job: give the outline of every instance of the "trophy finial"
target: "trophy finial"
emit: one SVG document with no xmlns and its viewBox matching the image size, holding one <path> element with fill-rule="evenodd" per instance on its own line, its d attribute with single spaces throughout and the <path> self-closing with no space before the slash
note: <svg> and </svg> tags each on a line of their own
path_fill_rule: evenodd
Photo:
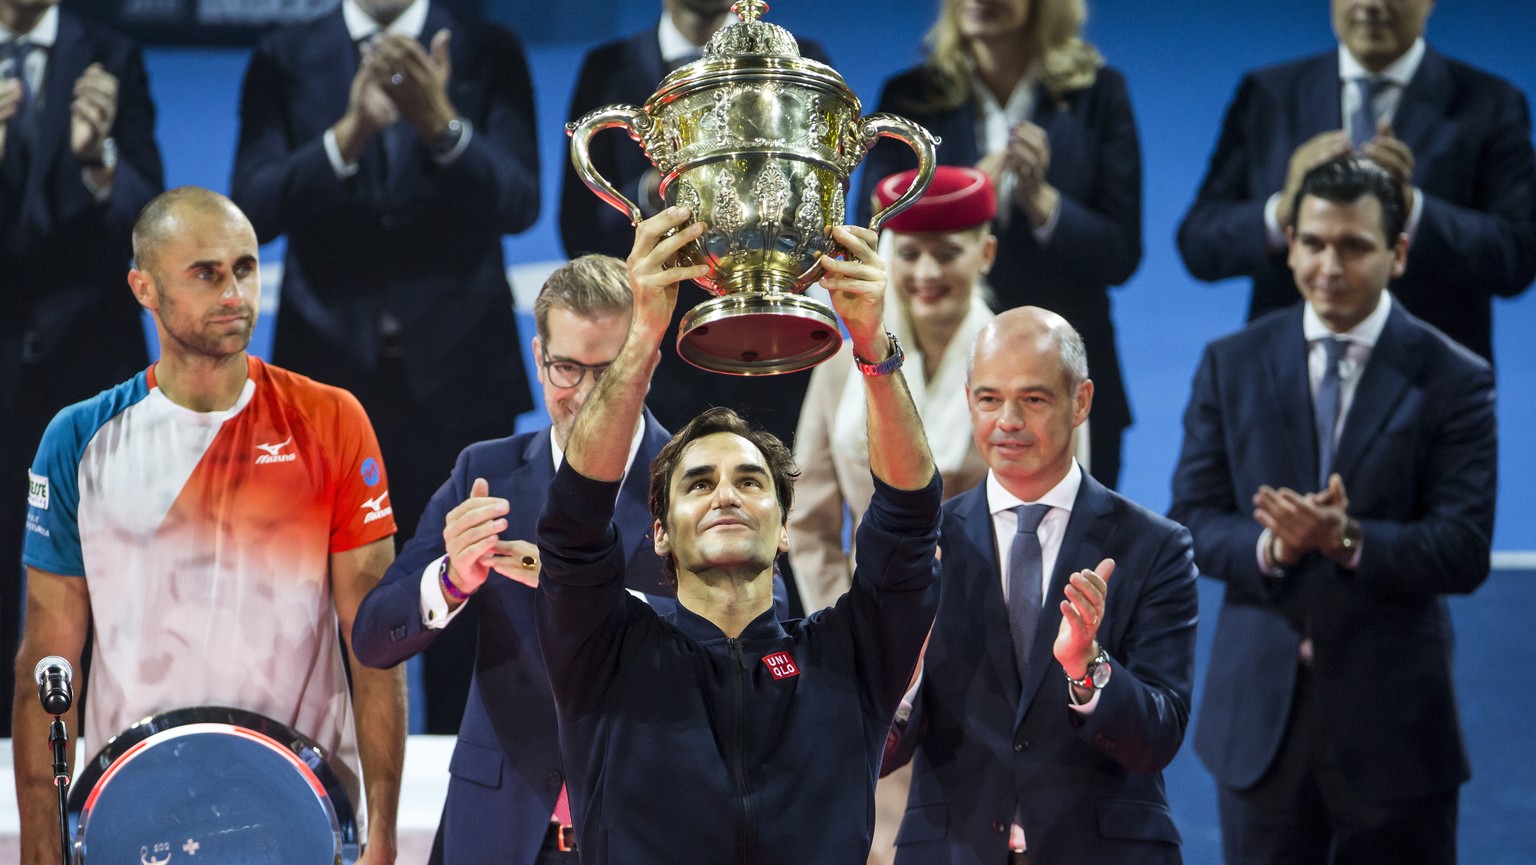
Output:
<svg viewBox="0 0 1536 865">
<path fill-rule="evenodd" d="M 731 7 L 731 11 L 738 15 L 739 20 L 744 22 L 757 20 L 769 10 L 768 4 L 762 0 L 738 0 Z"/>
</svg>

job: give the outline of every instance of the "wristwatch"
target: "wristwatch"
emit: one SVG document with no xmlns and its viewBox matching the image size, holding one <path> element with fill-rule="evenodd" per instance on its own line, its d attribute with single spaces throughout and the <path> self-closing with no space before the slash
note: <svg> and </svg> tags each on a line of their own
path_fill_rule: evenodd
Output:
<svg viewBox="0 0 1536 865">
<path fill-rule="evenodd" d="M 89 168 L 103 168 L 109 170 L 115 169 L 118 161 L 118 155 L 117 146 L 114 138 L 108 137 L 102 140 L 99 154 L 92 158 L 80 161 L 83 166 Z"/>
<path fill-rule="evenodd" d="M 452 152 L 462 139 L 465 133 L 465 121 L 455 116 L 448 123 L 442 132 L 432 138 L 427 144 L 428 151 L 434 157 L 440 159 L 445 157 Z"/>
<path fill-rule="evenodd" d="M 856 350 L 853 354 L 854 362 L 859 371 L 866 376 L 884 376 L 896 371 L 901 367 L 904 360 L 904 354 L 897 338 L 894 334 L 887 332 L 887 336 L 889 340 L 889 356 L 880 362 L 870 363 L 859 357 Z"/>
<path fill-rule="evenodd" d="M 1084 689 L 1101 690 L 1110 679 L 1112 669 L 1105 651 L 1101 648 L 1092 660 L 1087 664 L 1084 675 L 1081 679 L 1075 679 L 1067 674 L 1067 679 L 1070 684 Z"/>
<path fill-rule="evenodd" d="M 1354 520 L 1346 517 L 1346 521 L 1341 529 L 1337 547 L 1346 553 L 1352 554 L 1363 536 L 1363 530 L 1360 524 Z"/>
</svg>

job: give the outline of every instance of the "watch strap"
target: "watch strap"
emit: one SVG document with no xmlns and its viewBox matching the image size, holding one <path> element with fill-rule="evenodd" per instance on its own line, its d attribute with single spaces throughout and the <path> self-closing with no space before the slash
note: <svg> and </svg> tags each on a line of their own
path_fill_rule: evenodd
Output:
<svg viewBox="0 0 1536 865">
<path fill-rule="evenodd" d="M 889 351 L 888 357 L 880 361 L 871 363 L 861 358 L 855 350 L 852 354 L 856 366 L 863 375 L 874 377 L 887 375 L 901 368 L 904 360 L 904 354 L 898 339 L 894 334 L 887 332 Z"/>
</svg>

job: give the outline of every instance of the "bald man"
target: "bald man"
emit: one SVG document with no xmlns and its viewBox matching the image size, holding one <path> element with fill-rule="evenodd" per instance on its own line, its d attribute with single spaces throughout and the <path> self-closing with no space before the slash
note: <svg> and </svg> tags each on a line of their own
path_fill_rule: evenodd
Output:
<svg viewBox="0 0 1536 865">
<path fill-rule="evenodd" d="M 90 689 L 83 735 L 88 755 L 141 718 L 188 706 L 224 705 L 265 715 L 312 739 L 328 754 L 352 801 L 368 804 L 367 847 L 359 865 L 393 863 L 396 807 L 404 745 L 404 673 L 352 667 L 355 719 L 337 634 L 349 641 L 356 607 L 393 559 L 394 523 L 379 449 L 367 417 L 351 394 L 269 365 L 245 352 L 260 308 L 256 234 L 243 213 L 222 195 L 187 186 L 153 198 L 133 228 L 136 268 L 127 275 L 133 296 L 154 318 L 162 351 L 160 360 L 121 385 L 60 411 L 44 436 L 31 468 L 24 559 L 28 576 L 26 616 L 13 710 L 17 739 L 31 744 L 14 754 L 24 863 L 59 863 L 59 833 L 47 750 L 48 716 L 38 707 L 29 665 L 41 656 L 61 655 L 78 669 L 88 629 L 94 637 Z"/>
<path fill-rule="evenodd" d="M 975 445 L 989 467 L 985 482 L 945 504 L 941 564 L 944 574 L 938 615 L 917 683 L 905 699 L 887 751 L 886 770 L 911 760 L 914 767 L 907 811 L 896 840 L 898 865 L 909 863 L 1178 863 L 1180 839 L 1168 809 L 1160 774 L 1182 743 L 1189 714 L 1197 608 L 1196 575 L 1189 532 L 1102 486 L 1073 457 L 1074 430 L 1089 417 L 1094 391 L 1082 338 L 1061 316 L 1032 306 L 1003 312 L 977 335 L 965 385 Z"/>
</svg>

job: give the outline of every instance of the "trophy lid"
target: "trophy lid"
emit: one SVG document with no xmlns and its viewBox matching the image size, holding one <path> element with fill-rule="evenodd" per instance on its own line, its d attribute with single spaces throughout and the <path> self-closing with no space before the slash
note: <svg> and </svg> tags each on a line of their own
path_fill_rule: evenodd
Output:
<svg viewBox="0 0 1536 865">
<path fill-rule="evenodd" d="M 769 7 L 764 0 L 737 0 L 730 9 L 738 15 L 739 21 L 721 28 L 710 39 L 702 51 L 703 59 L 728 58 L 744 55 L 769 55 L 798 60 L 801 56 L 796 40 L 785 28 L 759 20 Z"/>
</svg>

